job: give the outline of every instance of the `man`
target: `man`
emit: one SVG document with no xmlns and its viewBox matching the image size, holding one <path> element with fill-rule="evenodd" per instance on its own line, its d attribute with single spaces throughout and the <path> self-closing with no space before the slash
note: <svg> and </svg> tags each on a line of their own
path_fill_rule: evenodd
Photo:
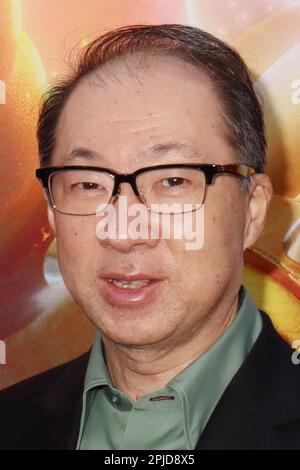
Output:
<svg viewBox="0 0 300 470">
<path fill-rule="evenodd" d="M 51 89 L 41 109 L 38 130 L 41 169 L 37 171 L 49 202 L 49 221 L 56 235 L 59 264 L 66 285 L 98 330 L 91 353 L 3 391 L 0 395 L 1 448 L 61 449 L 300 449 L 299 369 L 291 362 L 291 349 L 277 334 L 266 314 L 258 311 L 241 283 L 244 251 L 255 242 L 262 231 L 272 191 L 270 180 L 263 172 L 265 161 L 265 140 L 262 113 L 245 65 L 235 51 L 214 37 L 196 28 L 178 25 L 124 27 L 98 38 L 85 49 L 73 74 Z M 175 225 L 175 212 L 192 214 L 192 222 L 204 207 L 204 245 L 195 250 L 186 249 L 187 237 L 162 237 L 161 220 L 158 237 L 145 236 L 137 237 L 119 230 L 117 236 L 99 236 L 99 221 L 105 221 L 104 208 L 112 206 L 118 216 L 118 227 L 131 216 L 123 211 L 122 195 L 130 208 L 139 202 L 150 212 L 170 213 L 171 225 Z M 174 201 L 181 210 L 169 210 Z"/>
</svg>

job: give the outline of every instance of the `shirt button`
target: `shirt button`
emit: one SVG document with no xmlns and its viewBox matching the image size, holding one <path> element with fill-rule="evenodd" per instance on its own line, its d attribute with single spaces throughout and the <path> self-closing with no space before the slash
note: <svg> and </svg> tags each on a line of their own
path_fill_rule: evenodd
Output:
<svg viewBox="0 0 300 470">
<path fill-rule="evenodd" d="M 112 401 L 115 406 L 119 406 L 120 402 L 120 400 L 117 396 L 113 395 L 112 397 Z"/>
</svg>

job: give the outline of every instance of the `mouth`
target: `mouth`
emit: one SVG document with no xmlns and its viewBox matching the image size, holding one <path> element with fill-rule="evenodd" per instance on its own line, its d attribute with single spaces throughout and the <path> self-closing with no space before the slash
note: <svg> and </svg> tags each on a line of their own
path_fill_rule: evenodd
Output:
<svg viewBox="0 0 300 470">
<path fill-rule="evenodd" d="M 155 282 L 155 281 L 147 279 L 130 281 L 115 279 L 108 279 L 108 281 L 117 287 L 123 289 L 128 289 L 133 290 L 140 289 L 140 288 L 148 286 L 151 282 Z"/>
<path fill-rule="evenodd" d="M 154 278 L 150 275 L 142 273 L 138 273 L 134 275 L 127 275 L 124 273 L 113 273 L 100 278 L 100 293 L 104 299 L 108 301 L 112 305 L 138 305 L 148 303 L 154 300 L 155 296 L 157 296 L 163 279 Z"/>
</svg>

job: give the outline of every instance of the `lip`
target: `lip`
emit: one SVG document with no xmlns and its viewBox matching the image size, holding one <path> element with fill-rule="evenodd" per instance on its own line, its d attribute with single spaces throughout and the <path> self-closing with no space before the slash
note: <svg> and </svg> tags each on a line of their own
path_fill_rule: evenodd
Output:
<svg viewBox="0 0 300 470">
<path fill-rule="evenodd" d="M 104 299 L 108 301 L 112 305 L 117 305 L 121 306 L 130 305 L 139 305 L 149 303 L 157 296 L 163 280 L 162 278 L 158 279 L 147 273 L 141 273 L 129 274 L 112 272 L 100 277 L 99 280 L 99 287 L 100 293 Z M 151 282 L 146 286 L 136 289 L 130 289 L 120 288 L 109 282 L 109 279 L 123 280 L 128 282 L 136 280 L 150 280 Z"/>
<path fill-rule="evenodd" d="M 149 273 L 143 272 L 137 272 L 133 274 L 124 273 L 116 272 L 109 272 L 101 276 L 101 278 L 106 279 L 110 279 L 123 280 L 128 282 L 136 280 L 151 280 L 155 281 L 156 280 L 160 280 L 160 278 L 158 278 Z"/>
</svg>

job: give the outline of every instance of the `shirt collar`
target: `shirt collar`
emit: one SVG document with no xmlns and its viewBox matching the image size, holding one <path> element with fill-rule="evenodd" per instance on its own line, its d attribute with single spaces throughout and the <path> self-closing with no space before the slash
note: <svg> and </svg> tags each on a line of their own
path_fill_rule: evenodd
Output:
<svg viewBox="0 0 300 470">
<path fill-rule="evenodd" d="M 84 386 L 84 392 L 96 386 L 107 385 L 112 385 L 108 370 L 105 361 L 102 346 L 102 341 L 100 332 L 97 329 L 96 335 L 91 352 L 89 361 L 85 377 Z"/>
<path fill-rule="evenodd" d="M 191 443 L 191 448 L 196 444 L 198 436 L 203 430 L 210 416 L 225 390 L 244 361 L 256 340 L 262 328 L 262 320 L 259 312 L 245 288 L 242 285 L 239 294 L 239 311 L 235 318 L 228 328 L 208 350 L 196 359 L 186 368 L 168 383 L 164 388 L 157 391 L 159 395 L 165 394 L 169 395 L 173 389 L 180 399 L 183 412 L 184 425 L 187 442 Z M 112 386 L 102 349 L 101 333 L 97 331 L 95 340 L 93 345 L 85 378 L 84 393 L 98 386 Z M 153 391 L 151 397 L 157 394 Z M 150 393 L 140 399 L 145 399 Z"/>
<path fill-rule="evenodd" d="M 167 386 L 174 388 L 183 401 L 184 406 L 186 410 L 185 418 L 187 421 L 186 426 L 191 436 L 201 433 L 204 428 L 216 405 L 253 346 L 261 331 L 262 327 L 262 320 L 259 312 L 245 288 L 242 285 L 239 294 L 239 311 L 235 318 L 228 328 L 218 339 L 212 346 L 173 379 Z"/>
</svg>

